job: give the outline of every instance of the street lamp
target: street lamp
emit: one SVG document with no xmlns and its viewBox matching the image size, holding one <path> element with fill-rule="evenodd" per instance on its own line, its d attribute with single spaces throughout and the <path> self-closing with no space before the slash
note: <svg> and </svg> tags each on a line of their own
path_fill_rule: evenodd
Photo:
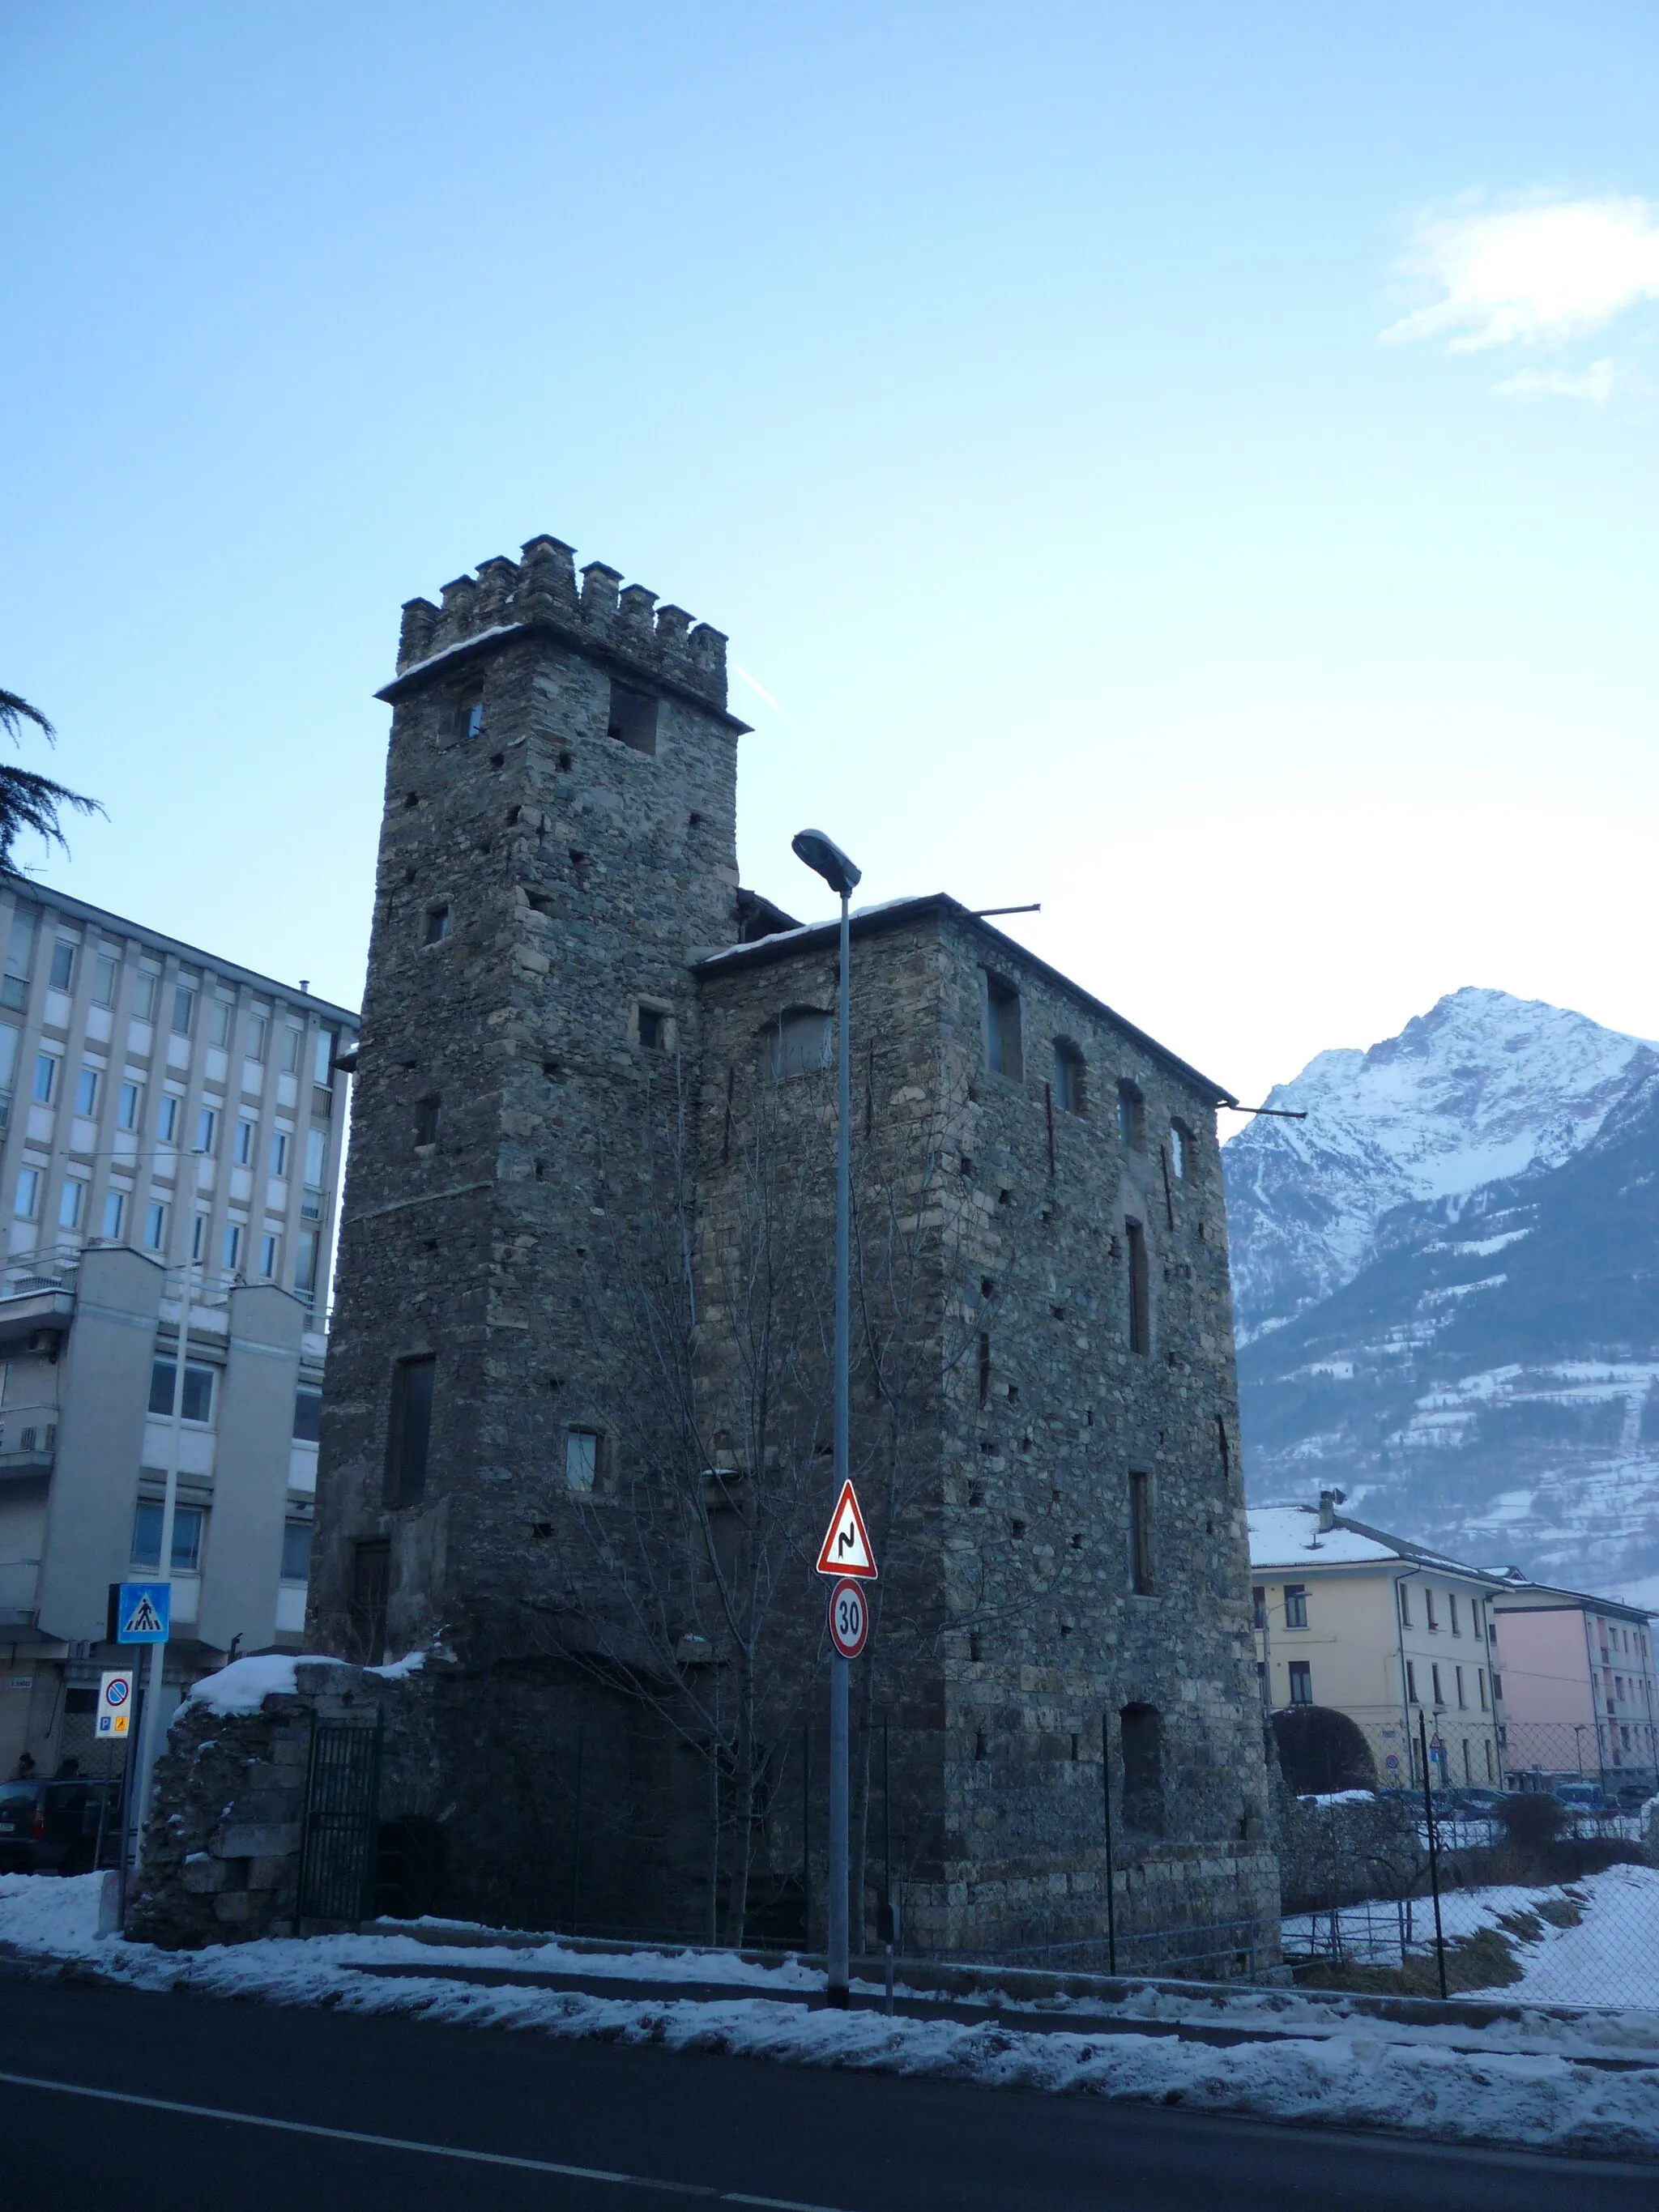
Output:
<svg viewBox="0 0 1659 2212">
<path fill-rule="evenodd" d="M 849 897 L 862 872 L 823 832 L 808 829 L 791 841 L 794 854 L 822 878 L 840 898 L 837 1069 L 837 1166 L 835 1272 L 834 1357 L 834 1476 L 838 1498 L 849 1476 L 848 1396 L 850 1162 L 850 948 Z M 828 1859 L 827 2002 L 844 2009 L 849 2002 L 848 1911 L 849 1662 L 833 1650 L 830 1658 L 830 1828 Z"/>
</svg>

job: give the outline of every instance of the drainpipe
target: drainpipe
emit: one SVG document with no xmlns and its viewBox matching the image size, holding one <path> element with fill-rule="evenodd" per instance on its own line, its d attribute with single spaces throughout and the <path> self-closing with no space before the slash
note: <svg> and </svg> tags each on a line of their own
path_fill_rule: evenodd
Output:
<svg viewBox="0 0 1659 2212">
<path fill-rule="evenodd" d="M 1408 1748 L 1412 1740 L 1412 1702 L 1410 1698 L 1399 1592 L 1406 1582 L 1417 1578 L 1423 1571 L 1419 1567 L 1413 1567 L 1394 1576 L 1393 1580 L 1396 1593 L 1394 1616 L 1401 1708 L 1403 1737 L 1407 1746 L 1407 1770 L 1408 1778 L 1412 1765 Z"/>
</svg>

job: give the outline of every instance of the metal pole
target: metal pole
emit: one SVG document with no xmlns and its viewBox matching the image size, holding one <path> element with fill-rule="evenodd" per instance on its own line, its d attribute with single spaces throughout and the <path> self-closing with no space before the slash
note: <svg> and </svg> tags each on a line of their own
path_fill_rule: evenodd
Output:
<svg viewBox="0 0 1659 2212">
<path fill-rule="evenodd" d="M 580 1723 L 576 1752 L 574 1819 L 573 1880 L 571 1929 L 573 1936 L 579 1933 L 582 1829 L 585 1723 Z"/>
<path fill-rule="evenodd" d="M 890 1727 L 889 1716 L 883 1714 L 884 1854 L 884 1936 L 885 1946 L 885 1993 L 887 2014 L 891 2015 L 894 2007 L 894 1969 L 896 1925 L 893 1916 L 891 1793 L 890 1789 Z"/>
<path fill-rule="evenodd" d="M 1109 1773 L 1109 1714 L 1103 1711 L 1102 1718 L 1103 1785 L 1103 1805 L 1104 1822 L 1106 1917 L 1109 1963 L 1109 1972 L 1115 1977 L 1117 1972 L 1114 1885 L 1113 1843 Z"/>
<path fill-rule="evenodd" d="M 181 1277 L 179 1312 L 157 1579 L 172 1585 L 172 1555 L 180 1461 L 186 1363 L 192 1298 L 191 1263 L 186 1263 Z M 159 1642 L 150 1646 L 143 1747 L 140 1764 L 135 1828 L 139 1836 L 148 1813 L 165 1726 L 162 1691 L 166 1645 Z"/>
<path fill-rule="evenodd" d="M 1431 1881 L 1436 1933 L 1436 1951 L 1440 1996 L 1443 2000 L 1448 1996 L 1444 1944 L 1438 1881 L 1437 1840 L 1433 1804 L 1425 1713 L 1419 1708 L 1419 1736 L 1423 1762 L 1425 1804 L 1428 1838 Z"/>
<path fill-rule="evenodd" d="M 849 892 L 842 891 L 838 997 L 837 1156 L 834 1340 L 834 1471 L 837 1498 L 849 1474 L 848 1389 L 850 1194 L 850 946 Z M 849 2002 L 848 1916 L 849 1663 L 833 1652 L 830 1658 L 830 1799 L 827 2002 L 844 2009 Z"/>
<path fill-rule="evenodd" d="M 801 1747 L 802 1870 L 803 1899 L 803 1948 L 810 1950 L 811 1933 L 811 1922 L 810 1785 L 810 1722 L 803 1722 Z"/>
</svg>

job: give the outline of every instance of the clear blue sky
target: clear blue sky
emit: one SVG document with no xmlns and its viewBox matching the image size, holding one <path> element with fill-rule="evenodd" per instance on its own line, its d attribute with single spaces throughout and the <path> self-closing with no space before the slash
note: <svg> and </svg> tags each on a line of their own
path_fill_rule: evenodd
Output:
<svg viewBox="0 0 1659 2212">
<path fill-rule="evenodd" d="M 1 7 L 1 675 L 59 725 L 58 771 L 109 808 L 45 874 L 87 897 L 349 1002 L 361 988 L 387 715 L 371 694 L 391 672 L 400 601 L 547 530 L 716 623 L 777 708 L 737 680 L 744 876 L 802 912 L 817 905 L 787 836 L 819 821 L 861 860 L 871 897 L 945 887 L 977 904 L 1042 898 L 1027 941 L 1233 1087 L 1256 1094 L 1327 1044 L 1367 1042 L 1463 982 L 1504 986 L 1659 1036 L 1651 903 L 1656 721 L 1654 336 L 1659 288 L 1659 15 L 1648 4 L 1365 4 L 568 6 L 505 0 Z"/>
</svg>

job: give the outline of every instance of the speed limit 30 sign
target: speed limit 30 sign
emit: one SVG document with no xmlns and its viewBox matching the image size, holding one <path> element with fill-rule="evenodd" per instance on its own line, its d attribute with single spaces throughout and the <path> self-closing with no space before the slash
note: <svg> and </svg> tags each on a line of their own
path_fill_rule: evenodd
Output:
<svg viewBox="0 0 1659 2212">
<path fill-rule="evenodd" d="M 865 1649 L 869 1626 L 869 1610 L 864 1590 L 858 1581 L 844 1579 L 833 1585 L 829 1602 L 829 1626 L 831 1643 L 838 1656 L 848 1661 L 858 1658 Z"/>
</svg>

